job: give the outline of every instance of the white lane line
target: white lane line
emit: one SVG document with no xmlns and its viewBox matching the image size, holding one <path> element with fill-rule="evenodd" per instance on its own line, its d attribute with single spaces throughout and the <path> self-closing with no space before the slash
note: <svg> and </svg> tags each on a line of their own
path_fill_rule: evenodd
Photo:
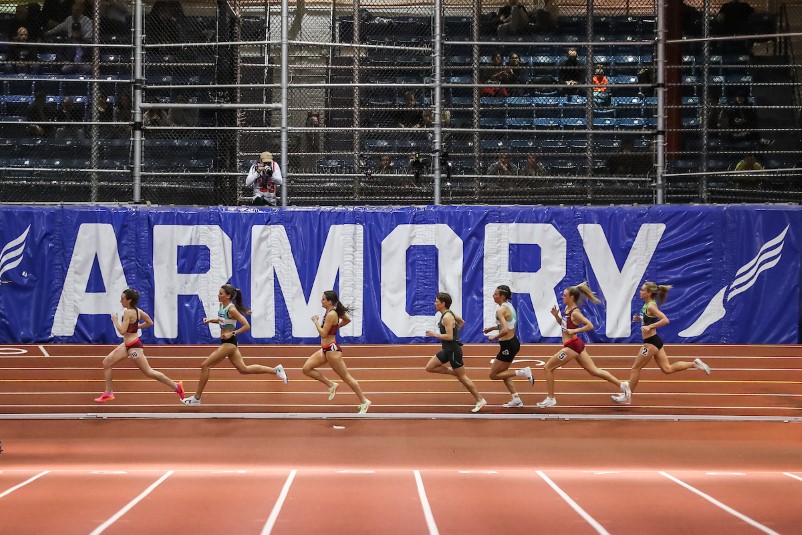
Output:
<svg viewBox="0 0 802 535">
<path fill-rule="evenodd" d="M 261 532 L 261 535 L 269 535 L 274 527 L 284 502 L 288 494 L 291 485 L 297 473 L 297 470 L 293 469 L 288 476 L 277 500 Z"/>
<path fill-rule="evenodd" d="M 20 488 L 51 472 L 46 470 L 13 487 L 10 488 L 0 494 L 0 499 L 10 494 Z"/>
<path fill-rule="evenodd" d="M 584 519 L 595 529 L 598 534 L 610 535 L 608 531 L 584 510 L 559 487 L 542 471 L 539 470 L 535 472 L 559 495 Z"/>
<path fill-rule="evenodd" d="M 50 357 L 50 355 L 44 347 L 43 345 L 38 345 L 39 350 L 42 352 L 45 357 Z"/>
<path fill-rule="evenodd" d="M 663 471 L 658 471 L 659 474 L 687 489 L 696 494 L 725 511 L 765 533 L 772 535 L 779 535 L 779 533 L 748 517 L 717 500 L 711 496 L 682 481 L 679 479 Z"/>
<path fill-rule="evenodd" d="M 796 479 L 800 481 L 802 481 L 802 477 L 796 475 L 791 473 L 785 472 L 783 472 L 783 474 L 794 479 Z"/>
<path fill-rule="evenodd" d="M 421 475 L 419 470 L 413 470 L 419 497 L 429 532 L 430 535 L 439 535 L 439 531 L 435 522 L 429 502 L 426 494 Z"/>
<path fill-rule="evenodd" d="M 142 500 L 164 481 L 174 473 L 174 471 L 170 470 L 163 475 L 157 480 L 120 510 L 90 533 L 90 535 L 98 535 L 104 531 L 130 510 Z"/>
</svg>

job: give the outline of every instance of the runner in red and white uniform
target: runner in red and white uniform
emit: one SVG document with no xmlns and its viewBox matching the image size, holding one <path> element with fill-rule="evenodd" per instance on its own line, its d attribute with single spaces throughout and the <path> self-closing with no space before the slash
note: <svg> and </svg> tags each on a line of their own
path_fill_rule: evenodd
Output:
<svg viewBox="0 0 802 535">
<path fill-rule="evenodd" d="M 592 331 L 595 327 L 582 313 L 578 306 L 585 299 L 595 303 L 601 302 L 585 281 L 579 285 L 566 288 L 561 296 L 566 309 L 562 318 L 558 307 L 554 306 L 551 311 L 555 319 L 562 328 L 563 349 L 548 360 L 544 368 L 547 385 L 547 397 L 537 405 L 540 409 L 558 405 L 554 393 L 554 370 L 575 359 L 590 375 L 604 379 L 618 387 L 625 394 L 626 384 L 620 381 L 607 371 L 597 367 L 586 350 L 583 340 L 579 338 L 578 333 Z"/>
<path fill-rule="evenodd" d="M 139 299 L 139 291 L 131 289 L 125 289 L 122 293 L 120 302 L 125 309 L 121 318 L 116 314 L 112 314 L 111 318 L 116 329 L 123 338 L 123 342 L 114 349 L 103 361 L 103 367 L 105 382 L 105 390 L 99 397 L 95 398 L 94 402 L 103 403 L 115 399 L 112 384 L 112 367 L 129 356 L 135 365 L 148 377 L 156 380 L 168 386 L 178 394 L 182 400 L 185 396 L 181 381 L 174 382 L 162 373 L 151 368 L 144 353 L 144 347 L 138 335 L 140 329 L 148 328 L 154 324 L 149 315 L 137 307 Z"/>
<path fill-rule="evenodd" d="M 329 392 L 329 400 L 334 399 L 339 384 L 326 378 L 317 368 L 328 364 L 343 381 L 348 384 L 360 400 L 359 409 L 359 414 L 366 414 L 372 402 L 366 398 L 357 380 L 352 377 L 344 361 L 341 347 L 336 340 L 337 330 L 349 324 L 351 320 L 348 314 L 349 308 L 340 302 L 337 293 L 331 290 L 323 293 L 321 304 L 326 310 L 322 323 L 318 325 L 319 316 L 315 315 L 311 317 L 321 337 L 321 348 L 309 357 L 303 367 L 303 373 L 308 376 L 325 384 Z"/>
</svg>

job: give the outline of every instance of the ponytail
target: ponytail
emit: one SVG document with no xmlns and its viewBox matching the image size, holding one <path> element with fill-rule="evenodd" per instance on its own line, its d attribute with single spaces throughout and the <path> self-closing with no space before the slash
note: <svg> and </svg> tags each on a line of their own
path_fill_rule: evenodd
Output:
<svg viewBox="0 0 802 535">
<path fill-rule="evenodd" d="M 673 287 L 670 285 L 658 285 L 652 281 L 648 281 L 643 284 L 649 293 L 653 299 L 655 299 L 660 305 L 666 300 L 668 291 Z"/>
<path fill-rule="evenodd" d="M 585 300 L 589 300 L 593 303 L 600 303 L 601 301 L 591 289 L 586 281 L 578 285 L 569 287 L 567 289 L 569 295 L 573 298 L 575 303 L 578 304 Z"/>
<path fill-rule="evenodd" d="M 226 294 L 230 296 L 233 304 L 234 304 L 238 311 L 245 315 L 251 314 L 251 310 L 243 303 L 243 299 L 241 289 L 237 288 L 230 284 L 226 284 L 221 287 Z"/>
<path fill-rule="evenodd" d="M 341 318 L 353 309 L 342 304 L 339 300 L 338 294 L 334 290 L 329 290 L 324 292 L 324 296 L 334 305 L 334 309 L 337 314 L 339 318 Z"/>
</svg>

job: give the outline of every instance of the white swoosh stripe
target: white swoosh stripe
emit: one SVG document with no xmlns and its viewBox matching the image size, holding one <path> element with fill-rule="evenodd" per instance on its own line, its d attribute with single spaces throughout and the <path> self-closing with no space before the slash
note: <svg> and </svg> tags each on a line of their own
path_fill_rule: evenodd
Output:
<svg viewBox="0 0 802 535">
<path fill-rule="evenodd" d="M 727 287 L 725 286 L 711 299 L 701 316 L 690 326 L 678 334 L 684 337 L 701 336 L 709 326 L 721 319 L 726 315 L 726 311 L 724 307 L 724 297 Z"/>
<path fill-rule="evenodd" d="M 18 248 L 8 252 L 2 256 L 0 256 L 0 267 L 5 264 L 14 260 L 22 256 L 22 253 L 25 247 L 25 244 L 21 244 Z"/>
<path fill-rule="evenodd" d="M 18 266 L 22 261 L 23 257 L 19 256 L 15 261 L 13 261 L 0 269 L 0 276 L 2 276 L 5 272 Z"/>
<path fill-rule="evenodd" d="M 749 271 L 737 278 L 732 282 L 731 287 L 737 287 L 755 278 L 760 271 L 760 266 L 765 263 L 774 259 L 775 257 L 780 256 L 783 248 L 783 244 L 781 244 L 777 247 L 762 254 L 758 261 Z"/>
<path fill-rule="evenodd" d="M 751 269 L 754 264 L 757 263 L 762 253 L 766 250 L 783 241 L 786 234 L 790 226 L 789 224 L 778 236 L 764 244 L 759 251 L 755 258 L 745 265 L 739 269 L 736 273 L 736 278 L 743 273 Z"/>
<path fill-rule="evenodd" d="M 18 237 L 7 244 L 0 252 L 0 260 L 4 258 L 7 250 L 12 248 L 24 242 L 30 229 L 30 224 L 23 233 Z"/>
<path fill-rule="evenodd" d="M 728 301 L 737 295 L 749 289 L 756 283 L 758 275 L 762 272 L 775 266 L 781 260 L 781 255 L 780 255 L 770 262 L 764 264 L 760 267 L 756 273 L 754 278 L 746 285 L 740 287 L 730 292 L 727 299 Z"/>
</svg>

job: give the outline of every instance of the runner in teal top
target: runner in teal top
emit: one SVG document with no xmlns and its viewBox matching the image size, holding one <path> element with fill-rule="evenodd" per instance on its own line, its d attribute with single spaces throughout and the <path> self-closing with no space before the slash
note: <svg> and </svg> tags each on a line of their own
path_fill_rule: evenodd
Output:
<svg viewBox="0 0 802 535">
<path fill-rule="evenodd" d="M 499 305 L 496 314 L 497 326 L 484 328 L 485 335 L 497 330 L 499 333 L 488 335 L 489 340 L 498 340 L 500 345 L 499 351 L 492 363 L 490 373 L 490 380 L 502 380 L 512 396 L 511 400 L 502 406 L 506 408 L 520 408 L 524 405 L 513 383 L 513 378 L 517 376 L 527 379 L 531 385 L 535 384 L 530 366 L 511 371 L 510 367 L 521 346 L 516 333 L 517 321 L 517 312 L 510 301 L 511 291 L 508 285 L 499 285 L 493 293 L 494 302 Z"/>
<path fill-rule="evenodd" d="M 237 335 L 249 330 L 250 326 L 244 315 L 252 313 L 243 303 L 241 290 L 229 284 L 225 284 L 219 289 L 218 296 L 220 305 L 217 318 L 203 318 L 203 324 L 215 323 L 219 324 L 221 329 L 221 336 L 220 345 L 201 365 L 201 372 L 195 395 L 181 399 L 185 405 L 200 405 L 203 391 L 210 375 L 211 368 L 227 357 L 240 374 L 274 374 L 286 384 L 288 380 L 283 366 L 279 364 L 274 368 L 261 365 L 246 365 L 238 347 Z M 241 328 L 236 329 L 237 321 L 241 324 Z"/>
<path fill-rule="evenodd" d="M 671 286 L 667 285 L 659 285 L 647 280 L 640 289 L 640 297 L 644 302 L 641 313 L 633 315 L 633 322 L 642 322 L 641 332 L 643 339 L 643 344 L 638 356 L 631 370 L 629 381 L 621 384 L 627 385 L 622 389 L 627 391 L 611 396 L 616 403 L 625 404 L 631 403 L 631 397 L 638 384 L 641 370 L 653 357 L 663 373 L 670 374 L 689 369 L 694 368 L 704 371 L 709 376 L 711 368 L 698 357 L 693 362 L 685 361 L 670 363 L 667 356 L 662 340 L 655 330 L 669 324 L 669 320 L 659 308 L 657 303 L 664 303 Z"/>
</svg>

